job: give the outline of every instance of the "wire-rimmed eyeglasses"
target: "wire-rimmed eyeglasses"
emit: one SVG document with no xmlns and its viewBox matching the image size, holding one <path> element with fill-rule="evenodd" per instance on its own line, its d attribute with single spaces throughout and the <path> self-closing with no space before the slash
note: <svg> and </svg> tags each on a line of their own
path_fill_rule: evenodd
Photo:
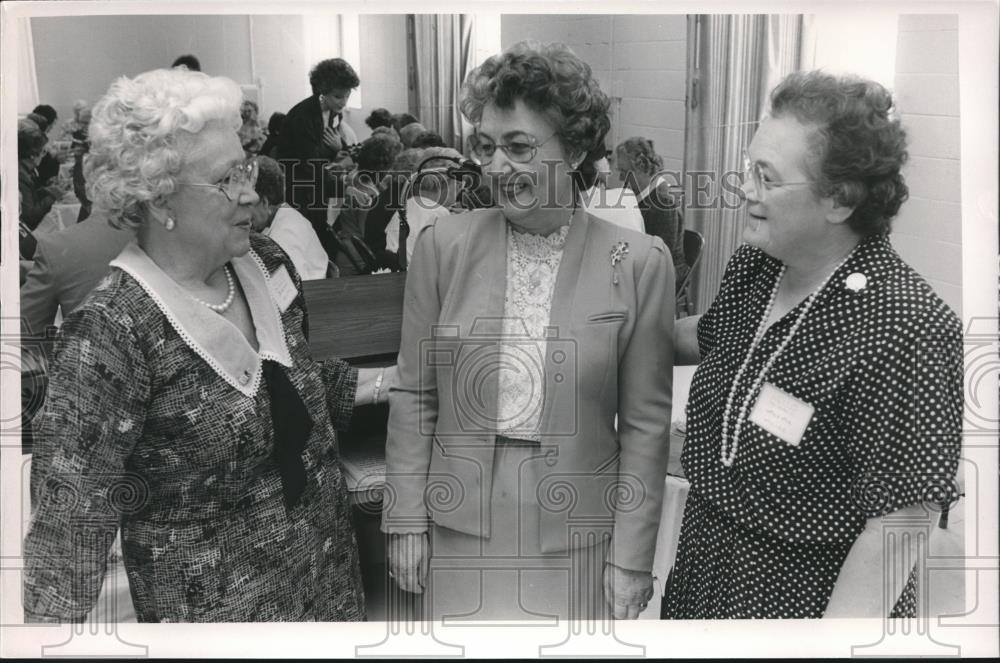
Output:
<svg viewBox="0 0 1000 663">
<path fill-rule="evenodd" d="M 222 192 L 230 202 L 238 200 L 241 186 L 246 186 L 253 190 L 257 182 L 259 170 L 256 159 L 250 159 L 241 164 L 234 165 L 217 183 L 196 183 L 184 182 L 179 184 L 187 186 L 206 187 L 216 188 Z"/>
<path fill-rule="evenodd" d="M 759 162 L 753 162 L 745 149 L 742 155 L 745 181 L 748 179 L 752 182 L 754 190 L 759 201 L 763 202 L 766 196 L 767 191 L 774 188 L 793 186 L 809 185 L 815 183 L 812 181 L 801 181 L 785 182 L 770 180 L 764 172 Z"/>
<path fill-rule="evenodd" d="M 490 138 L 476 132 L 470 138 L 470 147 L 472 154 L 485 163 L 489 163 L 493 158 L 497 148 L 501 149 L 512 162 L 519 163 L 527 163 L 533 160 L 537 153 L 538 149 L 554 137 L 555 133 L 540 142 L 533 139 L 525 139 L 515 140 L 508 143 L 497 143 Z"/>
</svg>

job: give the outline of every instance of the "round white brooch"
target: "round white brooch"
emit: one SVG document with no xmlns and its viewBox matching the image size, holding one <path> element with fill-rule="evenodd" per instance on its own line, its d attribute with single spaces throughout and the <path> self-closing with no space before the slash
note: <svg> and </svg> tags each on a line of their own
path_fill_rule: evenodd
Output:
<svg viewBox="0 0 1000 663">
<path fill-rule="evenodd" d="M 845 280 L 845 287 L 853 291 L 857 292 L 862 290 L 866 287 L 868 279 L 865 275 L 859 272 L 856 272 L 849 275 Z"/>
</svg>

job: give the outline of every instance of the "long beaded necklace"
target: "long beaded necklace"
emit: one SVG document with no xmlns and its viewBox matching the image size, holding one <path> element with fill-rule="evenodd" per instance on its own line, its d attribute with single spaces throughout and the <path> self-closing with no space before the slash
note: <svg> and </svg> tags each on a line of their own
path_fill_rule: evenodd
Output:
<svg viewBox="0 0 1000 663">
<path fill-rule="evenodd" d="M 772 290 L 762 318 L 756 331 L 754 338 L 738 371 L 728 395 L 722 421 L 721 460 L 724 466 L 731 467 L 737 454 L 739 436 L 748 415 L 750 405 L 754 395 L 763 382 L 768 372 L 795 335 L 818 296 L 833 276 L 847 261 L 853 255 L 855 248 L 845 258 L 841 260 L 813 292 L 809 296 L 801 312 L 786 335 L 769 357 L 758 374 L 742 402 L 734 426 L 731 447 L 729 443 L 729 423 L 736 392 L 755 350 L 766 332 L 768 320 L 774 305 L 778 290 L 787 267 L 782 266 Z"/>
<path fill-rule="evenodd" d="M 194 296 L 194 298 L 197 302 L 218 313 L 223 313 L 230 307 L 234 300 L 235 294 L 235 283 L 229 266 L 225 264 L 224 269 L 228 285 L 228 294 L 226 299 L 220 304 L 212 304 Z"/>
</svg>

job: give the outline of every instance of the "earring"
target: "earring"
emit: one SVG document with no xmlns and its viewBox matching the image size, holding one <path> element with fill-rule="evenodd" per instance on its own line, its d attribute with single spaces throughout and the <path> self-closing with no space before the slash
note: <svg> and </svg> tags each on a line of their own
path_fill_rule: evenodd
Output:
<svg viewBox="0 0 1000 663">
<path fill-rule="evenodd" d="M 168 232 L 174 230 L 176 223 L 175 218 L 168 216 L 165 223 L 165 228 Z"/>
</svg>

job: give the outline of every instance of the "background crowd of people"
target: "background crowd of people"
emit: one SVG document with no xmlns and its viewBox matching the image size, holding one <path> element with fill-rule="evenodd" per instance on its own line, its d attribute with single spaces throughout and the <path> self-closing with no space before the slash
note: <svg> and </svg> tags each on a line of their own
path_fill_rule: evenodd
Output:
<svg viewBox="0 0 1000 663">
<path fill-rule="evenodd" d="M 231 80 L 202 73 L 196 58 L 115 82 L 92 110 L 82 101 L 56 141 L 47 139 L 58 118 L 42 105 L 18 126 L 21 221 L 27 238 L 75 184 L 82 205 L 78 224 L 36 244 L 22 292 L 25 334 L 37 334 L 65 316 L 48 368 L 48 388 L 32 459 L 32 522 L 25 541 L 24 613 L 33 621 L 78 621 L 91 610 L 101 587 L 108 548 L 119 530 L 136 615 L 140 621 L 364 620 L 366 608 L 338 441 L 356 406 L 389 402 L 383 518 L 389 575 L 402 590 L 426 595 L 426 616 L 473 615 L 483 620 L 539 615 L 576 619 L 635 619 L 654 597 L 653 563 L 668 455 L 674 364 L 698 363 L 688 404 L 683 466 L 690 484 L 675 565 L 666 580 L 660 615 L 677 619 L 914 615 L 918 580 L 873 524 L 886 513 L 945 508 L 955 501 L 962 404 L 961 336 L 957 317 L 894 251 L 886 234 L 905 199 L 906 137 L 889 92 L 871 80 L 813 72 L 793 73 L 779 84 L 744 156 L 745 245 L 730 259 L 720 292 L 705 314 L 676 320 L 676 291 L 691 269 L 683 244 L 683 214 L 651 140 L 638 136 L 608 147 L 610 101 L 587 64 L 564 45 L 521 42 L 484 61 L 464 82 L 461 110 L 475 131 L 467 145 L 450 145 L 408 113 L 376 108 L 365 121 L 373 134 L 362 142 L 342 114 L 361 78 L 343 58 L 323 59 L 309 72 L 310 95 L 262 126 L 259 109 Z M 407 270 L 398 365 L 363 369 L 310 356 L 303 280 L 363 275 Z M 884 552 L 905 589 L 886 615 L 873 614 Z M 493 339 L 482 381 L 471 386 L 453 374 L 478 359 L 484 334 Z M 115 487 L 130 482 L 147 496 L 138 508 L 114 503 Z M 607 206 L 607 175 L 615 169 L 626 189 Z M 457 483 L 447 504 L 431 497 L 440 481 Z M 934 366 L 916 366 L 927 342 L 935 344 Z M 66 507 L 64 491 L 83 497 Z M 872 484 L 888 493 L 873 502 Z M 51 559 L 78 560 L 52 569 Z"/>
</svg>

